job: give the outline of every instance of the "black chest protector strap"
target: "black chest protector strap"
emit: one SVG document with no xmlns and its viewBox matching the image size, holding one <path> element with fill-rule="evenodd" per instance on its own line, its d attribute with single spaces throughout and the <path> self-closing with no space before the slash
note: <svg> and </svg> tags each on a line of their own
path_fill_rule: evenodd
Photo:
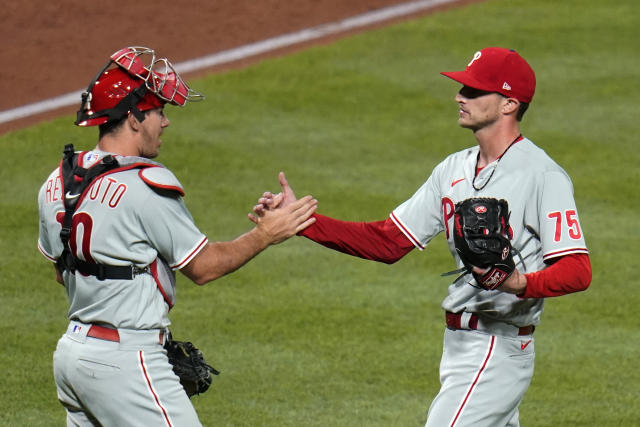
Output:
<svg viewBox="0 0 640 427">
<path fill-rule="evenodd" d="M 88 168 L 84 168 L 78 165 L 78 156 L 72 144 L 67 144 L 64 149 L 64 155 L 61 165 L 61 172 L 63 183 L 63 198 L 65 213 L 60 236 L 64 249 L 56 264 L 61 271 L 68 270 L 72 272 L 78 271 L 86 275 L 96 276 L 99 280 L 112 279 L 131 280 L 134 275 L 142 272 L 134 266 L 113 266 L 86 262 L 78 258 L 71 252 L 69 244 L 71 234 L 73 214 L 77 208 L 79 200 L 84 192 L 97 177 L 120 166 L 117 160 L 110 155 L 105 156 L 100 162 Z"/>
</svg>

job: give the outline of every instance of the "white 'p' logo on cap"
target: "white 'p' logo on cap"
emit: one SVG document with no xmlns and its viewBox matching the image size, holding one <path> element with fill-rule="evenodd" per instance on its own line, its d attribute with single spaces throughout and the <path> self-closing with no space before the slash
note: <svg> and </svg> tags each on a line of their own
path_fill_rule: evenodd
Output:
<svg viewBox="0 0 640 427">
<path fill-rule="evenodd" d="M 474 62 L 480 58 L 482 54 L 479 50 L 478 52 L 475 53 L 472 59 L 468 64 L 467 67 L 471 66 L 473 63 Z"/>
</svg>

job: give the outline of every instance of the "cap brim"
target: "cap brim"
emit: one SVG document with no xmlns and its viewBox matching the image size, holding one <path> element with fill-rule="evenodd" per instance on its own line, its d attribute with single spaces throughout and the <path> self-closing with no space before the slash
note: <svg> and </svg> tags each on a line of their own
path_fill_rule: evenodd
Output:
<svg viewBox="0 0 640 427">
<path fill-rule="evenodd" d="M 85 120 L 75 122 L 76 125 L 82 127 L 97 126 L 103 124 L 107 122 L 108 118 L 107 116 L 100 116 L 102 117 L 93 118 L 89 118 Z"/>
<path fill-rule="evenodd" d="M 494 91 L 495 88 L 487 86 L 486 84 L 483 84 L 465 71 L 456 71 L 452 72 L 441 72 L 441 74 L 457 82 L 475 89 L 487 91 Z"/>
</svg>

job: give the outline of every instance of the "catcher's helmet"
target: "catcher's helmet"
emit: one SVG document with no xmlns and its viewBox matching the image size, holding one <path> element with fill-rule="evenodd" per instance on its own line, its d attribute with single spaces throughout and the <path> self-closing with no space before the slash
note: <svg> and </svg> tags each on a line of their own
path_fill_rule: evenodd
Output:
<svg viewBox="0 0 640 427">
<path fill-rule="evenodd" d="M 94 126 L 106 123 L 119 121 L 130 113 L 135 115 L 138 120 L 145 120 L 142 112 L 162 106 L 166 103 L 183 106 L 189 101 L 202 100 L 203 96 L 189 88 L 177 73 L 171 63 L 166 58 L 156 59 L 153 49 L 141 47 L 128 47 L 115 52 L 108 63 L 93 81 L 82 95 L 82 104 L 77 114 L 76 126 Z"/>
</svg>

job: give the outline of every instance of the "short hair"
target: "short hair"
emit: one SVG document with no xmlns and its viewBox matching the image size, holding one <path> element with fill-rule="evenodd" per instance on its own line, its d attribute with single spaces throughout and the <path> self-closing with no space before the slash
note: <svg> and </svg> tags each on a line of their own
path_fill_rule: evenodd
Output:
<svg viewBox="0 0 640 427">
<path fill-rule="evenodd" d="M 128 115 L 126 115 L 118 121 L 107 122 L 103 124 L 99 125 L 99 139 L 101 139 L 105 136 L 113 133 L 122 126 Z"/>
<path fill-rule="evenodd" d="M 528 103 L 520 102 L 518 110 L 516 114 L 516 119 L 518 122 L 522 121 L 522 119 L 530 104 Z"/>
<path fill-rule="evenodd" d="M 99 139 L 100 139 L 107 135 L 114 133 L 120 128 L 128 117 L 128 114 L 116 121 L 109 122 L 99 125 Z M 142 112 L 142 113 L 145 118 L 151 110 L 146 110 Z"/>
<path fill-rule="evenodd" d="M 522 119 L 530 104 L 528 103 L 523 102 L 519 101 L 519 104 L 518 109 L 516 113 L 516 119 L 519 123 Z M 506 99 L 510 97 L 505 95 L 498 92 L 492 92 L 497 94 Z M 491 92 L 486 92 L 489 93 Z"/>
</svg>

